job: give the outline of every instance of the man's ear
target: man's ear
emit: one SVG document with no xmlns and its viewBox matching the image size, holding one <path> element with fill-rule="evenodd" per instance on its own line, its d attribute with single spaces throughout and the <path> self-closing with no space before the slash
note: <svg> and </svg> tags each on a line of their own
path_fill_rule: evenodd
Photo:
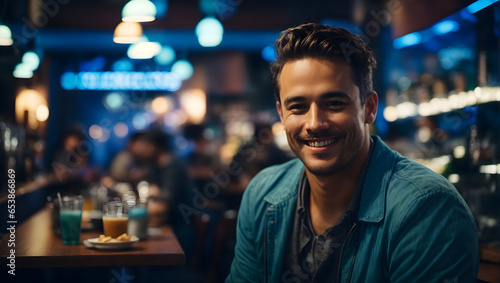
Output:
<svg viewBox="0 0 500 283">
<path fill-rule="evenodd" d="M 368 124 L 372 124 L 375 120 L 377 114 L 378 104 L 378 96 L 376 92 L 372 91 L 373 92 L 370 92 L 366 98 L 365 103 L 365 123 Z"/>
<path fill-rule="evenodd" d="M 280 117 L 281 122 L 283 123 L 283 114 L 281 105 L 279 101 L 276 101 L 276 107 Z"/>
</svg>

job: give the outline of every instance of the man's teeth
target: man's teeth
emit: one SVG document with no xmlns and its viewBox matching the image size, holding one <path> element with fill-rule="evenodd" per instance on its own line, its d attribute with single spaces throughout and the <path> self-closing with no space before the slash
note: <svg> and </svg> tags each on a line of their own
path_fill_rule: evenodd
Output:
<svg viewBox="0 0 500 283">
<path fill-rule="evenodd" d="M 329 145 L 335 142 L 334 138 L 329 140 L 319 141 L 319 142 L 317 141 L 313 142 L 309 142 L 309 146 L 314 147 L 321 147 Z"/>
</svg>

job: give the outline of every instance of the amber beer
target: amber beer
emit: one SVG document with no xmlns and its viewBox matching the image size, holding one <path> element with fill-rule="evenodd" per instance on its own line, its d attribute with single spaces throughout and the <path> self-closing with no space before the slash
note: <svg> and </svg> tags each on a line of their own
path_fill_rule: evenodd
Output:
<svg viewBox="0 0 500 283">
<path fill-rule="evenodd" d="M 103 216 L 104 235 L 109 236 L 115 238 L 123 234 L 123 233 L 127 233 L 128 225 L 128 217 L 123 217 L 125 216 L 120 217 L 108 216 Z"/>
<path fill-rule="evenodd" d="M 125 212 L 125 207 L 123 203 L 114 201 L 104 204 L 104 213 L 102 218 L 104 231 L 105 236 L 112 236 L 110 237 L 115 238 L 127 232 L 128 226 L 128 216 Z"/>
</svg>

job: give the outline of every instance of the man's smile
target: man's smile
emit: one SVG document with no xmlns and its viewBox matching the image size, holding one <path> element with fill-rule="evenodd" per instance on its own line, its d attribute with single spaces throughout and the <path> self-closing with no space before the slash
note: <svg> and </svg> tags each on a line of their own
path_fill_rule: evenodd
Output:
<svg viewBox="0 0 500 283">
<path fill-rule="evenodd" d="M 310 147 L 316 147 L 314 148 L 324 147 L 332 144 L 339 140 L 339 138 L 329 138 L 331 139 L 315 140 L 308 140 L 304 141 L 306 145 L 307 145 Z"/>
</svg>

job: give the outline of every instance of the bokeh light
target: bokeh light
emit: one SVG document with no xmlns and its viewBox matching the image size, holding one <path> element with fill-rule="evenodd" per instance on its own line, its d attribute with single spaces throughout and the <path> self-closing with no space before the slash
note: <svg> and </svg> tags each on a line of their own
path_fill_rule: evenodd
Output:
<svg viewBox="0 0 500 283">
<path fill-rule="evenodd" d="M 149 125 L 150 121 L 148 117 L 143 114 L 145 113 L 138 113 L 133 116 L 132 123 L 133 127 L 138 130 L 142 130 L 146 129 Z"/>
<path fill-rule="evenodd" d="M 113 129 L 115 136 L 122 138 L 126 137 L 129 131 L 129 129 L 126 123 L 122 122 L 117 122 L 119 123 L 116 123 Z"/>
<path fill-rule="evenodd" d="M 103 136 L 103 130 L 100 126 L 93 124 L 95 125 L 90 126 L 89 131 L 89 135 L 92 139 L 97 140 L 101 139 Z"/>
<path fill-rule="evenodd" d="M 218 46 L 221 42 L 223 38 L 223 27 L 221 23 L 216 19 L 212 17 L 206 17 L 199 22 L 196 27 L 195 31 L 198 38 L 199 44 L 204 47 L 213 47 Z"/>
<path fill-rule="evenodd" d="M 264 60 L 268 62 L 270 62 L 274 61 L 277 57 L 277 52 L 273 46 L 274 45 L 266 45 L 262 50 L 261 55 Z"/>
<path fill-rule="evenodd" d="M 41 122 L 43 122 L 47 120 L 49 116 L 49 110 L 47 106 L 42 104 L 43 105 L 39 105 L 36 110 L 36 119 Z"/>
<path fill-rule="evenodd" d="M 132 44 L 128 47 L 127 53 L 128 57 L 132 59 L 149 59 L 160 53 L 161 49 L 161 45 L 157 42 L 140 42 Z"/>
<path fill-rule="evenodd" d="M 188 120 L 193 123 L 198 124 L 202 122 L 205 117 L 206 111 L 206 93 L 201 89 L 192 89 L 182 93 L 180 97 L 180 103 L 183 110 L 186 114 L 188 116 Z"/>
<path fill-rule="evenodd" d="M 24 65 L 32 71 L 36 70 L 39 66 L 40 62 L 40 58 L 39 57 L 36 53 L 32 51 L 29 51 L 25 53 L 22 58 L 22 64 Z"/>
<path fill-rule="evenodd" d="M 161 65 L 168 65 L 175 61 L 176 55 L 175 51 L 172 47 L 168 46 L 163 46 L 161 50 L 154 58 L 157 63 Z"/>
<path fill-rule="evenodd" d="M 159 96 L 154 99 L 151 103 L 151 108 L 153 112 L 159 115 L 162 115 L 166 113 L 173 108 L 173 103 L 170 98 Z"/>
<path fill-rule="evenodd" d="M 185 60 L 178 60 L 173 64 L 171 72 L 172 71 L 178 78 L 182 80 L 186 80 L 190 78 L 193 74 L 193 67 L 189 61 Z"/>
<path fill-rule="evenodd" d="M 16 78 L 31 78 L 33 75 L 33 71 L 30 66 L 27 65 L 23 63 L 18 63 L 20 64 L 17 64 L 13 72 L 13 76 Z"/>
<path fill-rule="evenodd" d="M 120 94 L 116 92 L 111 92 L 113 93 L 109 93 L 105 98 L 105 99 L 104 103 L 106 107 L 112 110 L 120 109 L 122 107 L 124 100 L 121 94 Z"/>
</svg>

